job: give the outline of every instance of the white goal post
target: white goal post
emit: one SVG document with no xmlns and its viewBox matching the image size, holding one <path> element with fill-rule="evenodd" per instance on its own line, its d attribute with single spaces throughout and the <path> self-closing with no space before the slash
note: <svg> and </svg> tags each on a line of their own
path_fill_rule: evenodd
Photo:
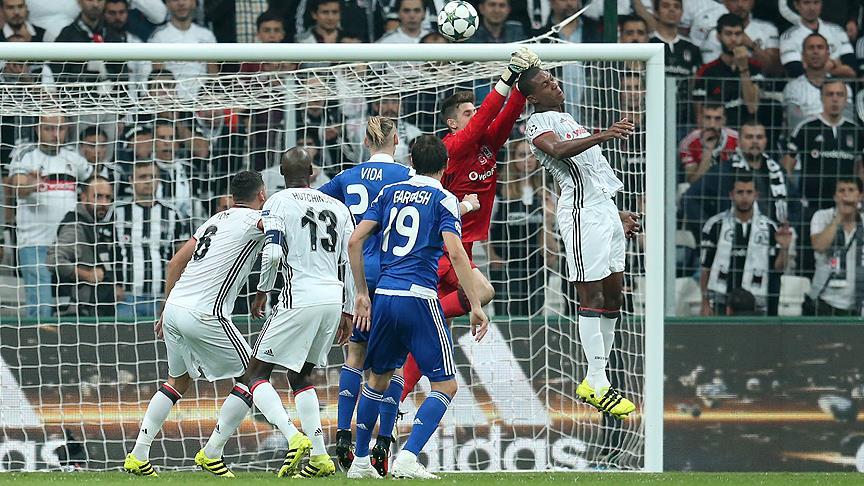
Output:
<svg viewBox="0 0 864 486">
<path fill-rule="evenodd" d="M 639 414 L 644 436 L 642 470 L 652 472 L 663 471 L 663 389 L 664 319 L 665 275 L 666 258 L 665 251 L 665 215 L 665 130 L 675 130 L 665 126 L 664 48 L 662 44 L 575 44 L 552 43 L 529 45 L 545 63 L 638 61 L 644 64 L 644 117 L 645 139 L 644 226 L 645 236 L 644 259 L 644 322 L 644 396 Z M 381 44 L 166 44 L 68 43 L 0 43 L 0 59 L 8 61 L 49 60 L 56 62 L 97 60 L 118 62 L 142 61 L 271 62 L 278 59 L 299 62 L 395 63 L 402 62 L 504 62 L 515 47 L 497 44 L 433 44 L 403 45 Z M 285 104 L 302 103 L 303 92 L 299 91 L 286 97 Z M 398 88 L 399 76 L 388 79 L 390 89 Z M 77 112 L 87 114 L 87 105 L 80 105 Z M 6 109 L 10 111 L 12 104 L 6 103 Z M 109 96 L 104 103 L 113 103 Z"/>
</svg>

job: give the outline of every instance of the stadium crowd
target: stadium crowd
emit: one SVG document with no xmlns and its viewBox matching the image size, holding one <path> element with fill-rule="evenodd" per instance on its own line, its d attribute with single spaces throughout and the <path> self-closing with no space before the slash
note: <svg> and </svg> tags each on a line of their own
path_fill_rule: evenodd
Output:
<svg viewBox="0 0 864 486">
<path fill-rule="evenodd" d="M 658 42 L 666 45 L 666 72 L 678 107 L 672 128 L 677 142 L 678 212 L 677 269 L 679 300 L 693 299 L 695 313 L 859 315 L 864 295 L 864 233 L 861 213 L 864 92 L 859 86 L 864 66 L 864 0 L 618 0 L 618 42 Z M 98 114 L 75 119 L 50 113 L 37 118 L 7 114 L 0 118 L 0 171 L 3 177 L 4 245 L 0 274 L 19 278 L 23 293 L 19 317 L 45 317 L 66 313 L 81 315 L 153 316 L 159 309 L 166 262 L 198 222 L 228 205 L 227 179 L 241 168 L 260 170 L 270 193 L 282 188 L 277 156 L 292 144 L 307 147 L 316 159 L 316 187 L 363 157 L 364 118 L 375 113 L 398 120 L 400 146 L 396 159 L 406 164 L 410 141 L 422 133 L 442 133 L 438 104 L 458 87 L 362 101 L 311 101 L 298 109 L 154 110 L 121 118 Z M 434 26 L 442 1 L 263 0 L 1 0 L 2 42 L 265 43 L 446 42 Z M 554 195 L 524 140 L 524 126 L 518 124 L 498 168 L 501 179 L 486 255 L 498 314 L 531 315 L 543 311 L 547 272 L 542 267 L 561 268 L 551 219 Z M 293 63 L 117 62 L 7 62 L 0 63 L 0 84 L 55 84 L 85 81 L 149 82 L 146 97 L 195 97 L 209 74 L 283 72 L 318 66 Z M 469 42 L 515 42 L 543 34 L 581 9 L 581 0 L 476 0 L 481 26 Z M 570 108 L 595 129 L 607 126 L 587 90 L 592 73 L 582 65 L 568 65 L 559 70 Z M 606 154 L 630 191 L 621 204 L 639 211 L 644 158 L 635 157 L 644 146 L 644 134 L 629 146 L 618 145 Z M 629 66 L 616 82 L 616 112 L 641 125 L 644 84 L 639 66 Z M 603 41 L 602 2 L 594 1 L 584 15 L 555 31 L 560 41 L 578 43 Z M 641 240 L 635 240 L 630 266 L 638 271 Z M 466 86 L 483 96 L 477 84 Z"/>
</svg>

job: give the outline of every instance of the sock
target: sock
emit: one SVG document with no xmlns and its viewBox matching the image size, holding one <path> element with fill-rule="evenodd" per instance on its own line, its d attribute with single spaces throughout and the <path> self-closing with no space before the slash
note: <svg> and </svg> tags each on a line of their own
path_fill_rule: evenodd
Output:
<svg viewBox="0 0 864 486">
<path fill-rule="evenodd" d="M 413 391 L 416 385 L 422 377 L 422 375 L 412 354 L 409 354 L 403 367 L 403 376 L 404 380 L 403 389 L 400 401 L 404 401 L 407 396 Z"/>
<path fill-rule="evenodd" d="M 138 460 L 145 461 L 149 460 L 149 453 L 152 442 L 167 418 L 173 406 L 182 396 L 171 386 L 165 382 L 157 391 L 151 399 L 142 421 L 140 430 L 134 447 L 132 453 Z"/>
<path fill-rule="evenodd" d="M 312 455 L 319 455 L 326 454 L 326 449 L 321 421 L 319 400 L 315 388 L 310 386 L 295 392 L 294 397 L 294 401 L 297 413 L 302 427 L 312 442 Z"/>
<path fill-rule="evenodd" d="M 265 380 L 261 380 L 251 385 L 250 390 L 253 397 L 254 404 L 270 423 L 276 426 L 283 434 L 288 441 L 299 432 L 292 422 L 290 417 L 285 409 L 277 392 L 270 382 Z"/>
<path fill-rule="evenodd" d="M 354 414 L 360 390 L 362 379 L 362 371 L 343 364 L 341 369 L 339 381 L 339 392 L 337 406 L 337 430 L 351 430 L 351 424 Z"/>
<path fill-rule="evenodd" d="M 602 313 L 600 320 L 600 330 L 603 336 L 605 355 L 609 358 L 614 345 L 615 331 L 618 320 L 621 312 L 617 310 L 607 310 Z"/>
<path fill-rule="evenodd" d="M 394 374 L 391 379 L 388 387 L 383 396 L 380 406 L 379 436 L 393 438 L 393 431 L 398 413 L 404 386 L 404 378 Z"/>
<path fill-rule="evenodd" d="M 580 307 L 578 312 L 579 316 L 578 329 L 583 352 L 588 364 L 587 377 L 588 384 L 596 391 L 609 386 L 608 378 L 607 380 L 605 370 L 607 358 L 605 351 L 603 337 L 600 328 L 601 312 L 595 309 Z"/>
<path fill-rule="evenodd" d="M 225 445 L 230 438 L 236 431 L 249 411 L 253 403 L 252 397 L 245 385 L 238 383 L 232 390 L 222 405 L 217 421 L 216 427 L 205 445 L 204 450 L 205 455 L 210 459 L 222 458 Z"/>
<path fill-rule="evenodd" d="M 355 457 L 365 457 L 369 455 L 369 446 L 371 439 L 372 431 L 378 418 L 379 411 L 382 398 L 382 393 L 374 390 L 367 384 L 363 386 L 357 409 L 357 434 L 355 448 Z"/>
<path fill-rule="evenodd" d="M 460 288 L 439 299 L 446 319 L 448 319 L 463 316 L 470 312 L 470 303 L 467 298 L 467 296 L 461 288 Z"/>
<path fill-rule="evenodd" d="M 450 403 L 451 398 L 445 394 L 437 391 L 432 391 L 422 404 L 416 414 L 411 433 L 403 449 L 412 453 L 417 456 L 435 431 L 441 419 L 445 413 Z"/>
</svg>

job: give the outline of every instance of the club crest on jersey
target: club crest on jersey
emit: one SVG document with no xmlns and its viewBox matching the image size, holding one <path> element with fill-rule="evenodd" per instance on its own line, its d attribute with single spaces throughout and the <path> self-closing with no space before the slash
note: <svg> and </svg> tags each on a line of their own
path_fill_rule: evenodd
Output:
<svg viewBox="0 0 864 486">
<path fill-rule="evenodd" d="M 682 54 L 684 61 L 689 63 L 692 59 L 692 56 L 690 51 L 689 50 L 685 50 Z"/>
<path fill-rule="evenodd" d="M 481 165 L 485 165 L 488 162 L 494 158 L 494 155 L 489 147 L 484 145 L 480 149 L 481 154 L 478 158 Z"/>
<path fill-rule="evenodd" d="M 854 137 L 851 135 L 847 135 L 846 138 L 846 144 L 848 148 L 852 148 L 854 145 Z"/>
</svg>

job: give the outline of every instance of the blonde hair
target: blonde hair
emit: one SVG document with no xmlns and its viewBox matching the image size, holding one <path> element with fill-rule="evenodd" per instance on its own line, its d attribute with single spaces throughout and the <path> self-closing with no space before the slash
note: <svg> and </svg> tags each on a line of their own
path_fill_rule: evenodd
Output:
<svg viewBox="0 0 864 486">
<path fill-rule="evenodd" d="M 369 146 L 375 148 L 381 148 L 392 144 L 392 134 L 396 127 L 395 122 L 390 118 L 382 116 L 370 116 L 367 123 L 366 136 Z"/>
</svg>

